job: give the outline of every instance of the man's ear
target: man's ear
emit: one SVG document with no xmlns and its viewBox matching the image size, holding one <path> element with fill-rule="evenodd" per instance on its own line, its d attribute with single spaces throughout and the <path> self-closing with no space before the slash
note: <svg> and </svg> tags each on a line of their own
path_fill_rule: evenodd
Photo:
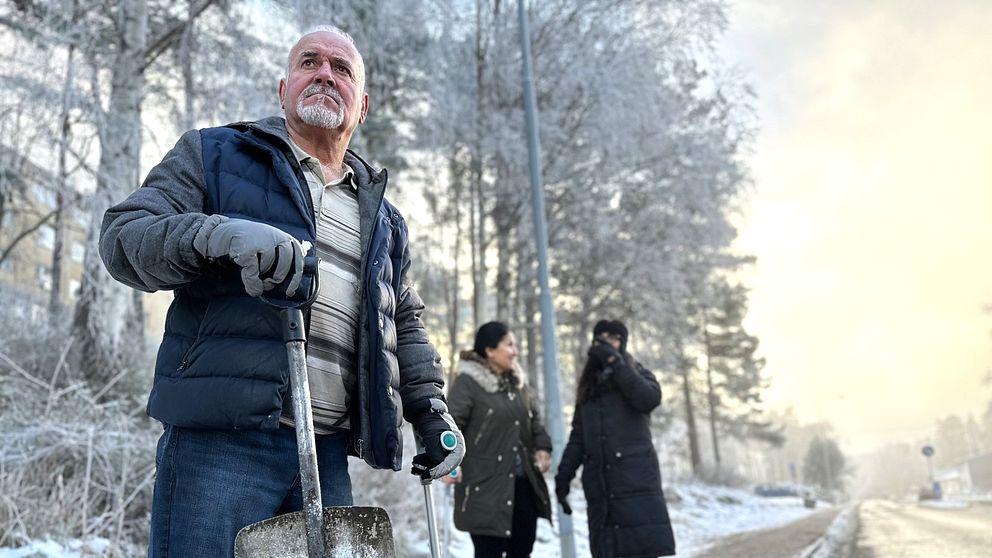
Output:
<svg viewBox="0 0 992 558">
<path fill-rule="evenodd" d="M 368 95 L 363 93 L 362 106 L 359 118 L 359 124 L 363 123 L 366 119 L 368 111 Z"/>
<path fill-rule="evenodd" d="M 278 94 L 281 108 L 285 109 L 285 104 L 284 97 L 285 87 L 286 87 L 284 79 L 280 79 L 278 87 Z"/>
</svg>

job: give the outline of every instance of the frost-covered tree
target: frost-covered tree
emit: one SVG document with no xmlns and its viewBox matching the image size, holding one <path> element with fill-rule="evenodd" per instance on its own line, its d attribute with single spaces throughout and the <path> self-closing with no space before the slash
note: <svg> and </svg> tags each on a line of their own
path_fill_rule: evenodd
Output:
<svg viewBox="0 0 992 558">
<path fill-rule="evenodd" d="M 731 273 L 740 260 L 728 252 L 736 231 L 730 221 L 746 195 L 747 180 L 741 152 L 749 137 L 749 91 L 700 68 L 697 60 L 726 23 L 721 2 L 592 2 L 551 1 L 532 4 L 529 11 L 549 225 L 552 277 L 566 390 L 583 358 L 592 324 L 601 317 L 624 318 L 636 333 L 638 355 L 656 370 L 686 377 L 685 409 L 693 410 L 694 394 L 705 393 L 699 382 L 700 356 L 704 351 L 698 315 L 705 284 L 716 269 Z M 518 41 L 514 10 L 507 3 L 450 1 L 438 20 L 430 103 L 422 134 L 431 152 L 421 173 L 434 178 L 429 189 L 432 222 L 462 240 L 444 243 L 449 274 L 464 277 L 469 289 L 449 289 L 442 303 L 451 308 L 465 300 L 472 313 L 454 312 L 473 324 L 495 317 L 524 327 L 527 349 L 537 345 L 536 265 L 531 222 Z M 525 351 L 526 364 L 532 374 L 538 369 L 539 351 Z M 690 420 L 690 438 L 695 439 L 694 418 Z"/>
<path fill-rule="evenodd" d="M 842 480 L 846 465 L 846 458 L 833 438 L 817 436 L 811 441 L 803 461 L 803 478 L 806 483 L 818 486 L 825 490 L 833 492 L 843 489 Z"/>
<path fill-rule="evenodd" d="M 722 436 L 727 435 L 740 439 L 755 438 L 774 444 L 782 444 L 782 432 L 770 423 L 762 406 L 762 395 L 769 382 L 762 374 L 765 360 L 757 355 L 759 340 L 744 329 L 743 320 L 747 311 L 747 290 L 741 285 L 732 285 L 717 277 L 712 283 L 701 312 L 702 328 L 705 350 L 706 402 L 709 416 L 710 436 L 716 465 L 720 467 L 721 461 L 719 442 Z"/>
<path fill-rule="evenodd" d="M 933 445 L 935 450 L 934 459 L 936 467 L 947 467 L 955 465 L 975 454 L 977 447 L 977 426 L 972 418 L 965 418 L 952 414 L 936 420 L 935 429 L 935 437 Z"/>
<path fill-rule="evenodd" d="M 87 72 L 89 98 L 79 104 L 89 111 L 88 125 L 96 134 L 99 147 L 98 161 L 93 172 L 94 190 L 88 201 L 90 221 L 82 282 L 74 320 L 74 334 L 79 340 L 81 369 L 96 386 L 106 383 L 122 369 L 136 370 L 144 346 L 141 295 L 112 280 L 103 268 L 97 252 L 97 238 L 104 210 L 134 189 L 139 182 L 140 150 L 142 139 L 141 111 L 145 93 L 147 70 L 161 54 L 178 44 L 186 20 L 174 14 L 172 3 L 143 0 L 117 1 L 64 0 L 60 1 L 26 1 L 16 4 L 0 21 L 21 39 L 46 50 L 63 50 L 72 67 L 73 55 L 78 52 L 80 68 Z M 212 4 L 214 0 L 202 0 L 183 13 L 184 17 L 195 17 Z M 60 125 L 65 137 L 70 103 L 64 100 Z M 69 137 L 59 142 L 62 158 L 70 145 Z M 66 92 L 72 88 L 67 69 Z"/>
</svg>

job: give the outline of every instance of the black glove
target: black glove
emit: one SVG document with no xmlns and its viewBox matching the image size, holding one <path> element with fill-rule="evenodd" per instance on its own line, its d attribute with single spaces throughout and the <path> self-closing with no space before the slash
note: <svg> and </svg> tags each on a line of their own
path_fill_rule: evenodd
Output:
<svg viewBox="0 0 992 558">
<path fill-rule="evenodd" d="M 193 248 L 208 260 L 229 259 L 241 267 L 241 275 L 247 294 L 257 296 L 279 285 L 289 276 L 290 280 L 286 292 L 286 296 L 292 296 L 299 285 L 303 274 L 303 251 L 299 242 L 286 232 L 267 224 L 243 219 L 235 219 L 214 215 L 206 221 L 193 239 Z"/>
<path fill-rule="evenodd" d="M 601 342 L 596 342 L 591 345 L 588 351 L 589 358 L 596 360 L 603 368 L 624 362 L 623 355 L 610 344 Z"/>
<path fill-rule="evenodd" d="M 572 510 L 567 501 L 567 496 L 570 489 L 569 484 L 565 483 L 556 484 L 556 489 L 555 491 L 557 499 L 562 508 L 563 513 L 567 515 L 572 515 Z"/>
<path fill-rule="evenodd" d="M 424 479 L 437 479 L 448 474 L 460 464 L 465 452 L 465 439 L 447 410 L 445 403 L 438 399 L 430 399 L 430 409 L 420 413 L 412 422 L 416 434 L 420 437 L 424 447 L 424 452 L 417 455 L 413 458 L 411 473 L 419 476 Z M 455 436 L 456 444 L 453 449 L 446 449 L 442 444 L 442 434 L 449 432 Z"/>
</svg>

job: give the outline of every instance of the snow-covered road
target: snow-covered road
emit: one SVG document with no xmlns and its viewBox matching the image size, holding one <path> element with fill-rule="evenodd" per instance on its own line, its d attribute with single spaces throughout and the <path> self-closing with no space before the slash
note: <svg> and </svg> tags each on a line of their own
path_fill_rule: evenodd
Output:
<svg viewBox="0 0 992 558">
<path fill-rule="evenodd" d="M 916 557 L 969 558 L 992 556 L 992 506 L 975 505 L 967 506 L 926 506 L 914 503 L 899 503 L 871 499 L 860 506 L 859 521 L 860 526 L 854 554 L 855 558 L 912 558 Z"/>
</svg>

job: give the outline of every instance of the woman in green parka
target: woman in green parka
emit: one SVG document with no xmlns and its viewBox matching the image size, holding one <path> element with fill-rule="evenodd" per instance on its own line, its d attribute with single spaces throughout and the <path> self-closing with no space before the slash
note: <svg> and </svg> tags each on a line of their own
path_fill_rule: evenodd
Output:
<svg viewBox="0 0 992 558">
<path fill-rule="evenodd" d="M 456 528 L 471 533 L 476 558 L 505 556 L 509 558 L 530 556 L 536 536 L 537 518 L 551 519 L 550 495 L 542 475 L 551 465 L 551 440 L 540 418 L 537 401 L 525 381 L 525 376 L 516 362 L 518 352 L 514 337 L 506 325 L 499 322 L 489 322 L 480 327 L 476 335 L 473 350 L 461 352 L 456 376 L 447 395 L 449 411 L 466 438 L 466 456 L 455 478 L 446 477 L 446 482 L 456 483 L 454 520 Z"/>
</svg>

